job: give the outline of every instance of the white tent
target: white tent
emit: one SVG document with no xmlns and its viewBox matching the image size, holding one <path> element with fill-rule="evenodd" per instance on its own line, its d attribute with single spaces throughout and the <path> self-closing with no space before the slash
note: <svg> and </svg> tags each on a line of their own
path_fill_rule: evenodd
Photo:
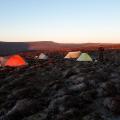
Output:
<svg viewBox="0 0 120 120">
<path fill-rule="evenodd" d="M 68 54 L 63 58 L 71 59 L 69 58 L 73 58 L 74 59 L 79 57 L 81 52 L 80 51 L 76 51 L 74 52 L 68 52 Z"/>
<path fill-rule="evenodd" d="M 38 58 L 39 59 L 44 59 L 44 60 L 48 59 L 48 56 L 43 53 L 41 53 Z"/>
<path fill-rule="evenodd" d="M 35 56 L 34 59 L 38 59 L 38 56 Z"/>
<path fill-rule="evenodd" d="M 76 60 L 79 61 L 93 61 L 89 54 L 86 53 L 82 53 L 78 59 Z"/>
<path fill-rule="evenodd" d="M 4 66 L 4 65 L 6 62 L 8 58 L 6 57 L 0 57 L 0 66 Z"/>
</svg>

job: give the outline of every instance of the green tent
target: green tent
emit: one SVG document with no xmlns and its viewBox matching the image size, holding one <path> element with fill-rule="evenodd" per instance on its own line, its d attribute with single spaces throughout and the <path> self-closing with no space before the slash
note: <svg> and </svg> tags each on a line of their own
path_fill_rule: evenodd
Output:
<svg viewBox="0 0 120 120">
<path fill-rule="evenodd" d="M 91 57 L 89 57 L 91 56 L 86 53 L 82 53 L 78 59 L 76 60 L 79 61 L 93 61 Z"/>
</svg>

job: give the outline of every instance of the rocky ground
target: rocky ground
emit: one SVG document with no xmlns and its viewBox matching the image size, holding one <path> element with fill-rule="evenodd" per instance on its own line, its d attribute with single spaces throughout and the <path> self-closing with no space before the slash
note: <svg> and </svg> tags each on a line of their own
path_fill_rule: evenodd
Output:
<svg viewBox="0 0 120 120">
<path fill-rule="evenodd" d="M 38 61 L 33 64 L 33 61 L 30 66 L 22 68 L 0 68 L 0 120 L 120 120 L 120 62 L 106 62 L 102 63 L 98 62 L 85 62 L 67 61 L 57 61 L 56 62 L 50 61 Z"/>
</svg>

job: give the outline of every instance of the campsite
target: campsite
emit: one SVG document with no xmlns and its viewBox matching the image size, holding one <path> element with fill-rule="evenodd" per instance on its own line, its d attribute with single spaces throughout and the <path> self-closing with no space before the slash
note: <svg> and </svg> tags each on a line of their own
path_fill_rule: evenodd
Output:
<svg viewBox="0 0 120 120">
<path fill-rule="evenodd" d="M 29 56 L 23 57 L 23 54 L 18 54 L 4 57 L 0 59 L 3 63 L 0 69 L 0 120 L 120 120 L 120 82 L 119 78 L 120 72 L 119 73 L 120 65 L 120 54 L 119 50 L 113 50 L 111 51 L 104 51 L 104 57 L 103 61 L 99 60 L 99 55 L 98 51 L 91 52 L 71 51 L 63 55 L 59 54 L 54 54 L 50 55 L 44 52 L 42 52 L 30 58 Z"/>
<path fill-rule="evenodd" d="M 120 120 L 120 0 L 0 0 L 0 120 Z"/>
</svg>

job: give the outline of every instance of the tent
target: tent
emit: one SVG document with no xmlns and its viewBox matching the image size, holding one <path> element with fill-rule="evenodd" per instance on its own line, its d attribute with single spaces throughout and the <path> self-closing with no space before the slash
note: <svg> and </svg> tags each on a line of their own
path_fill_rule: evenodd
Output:
<svg viewBox="0 0 120 120">
<path fill-rule="evenodd" d="M 13 55 L 9 57 L 6 62 L 4 66 L 16 67 L 23 66 L 27 65 L 27 64 L 23 58 L 19 55 Z"/>
<path fill-rule="evenodd" d="M 70 59 L 73 58 L 74 59 L 79 57 L 81 52 L 80 51 L 77 51 L 73 52 L 68 52 L 68 53 L 64 58 Z"/>
<path fill-rule="evenodd" d="M 6 64 L 7 58 L 7 57 L 0 57 L 0 66 L 4 66 L 5 62 Z"/>
<path fill-rule="evenodd" d="M 41 53 L 38 57 L 38 59 L 44 59 L 44 60 L 48 59 L 48 56 L 43 53 Z"/>
<path fill-rule="evenodd" d="M 35 56 L 34 59 L 38 59 L 38 56 Z"/>
<path fill-rule="evenodd" d="M 86 53 L 82 53 L 78 59 L 76 60 L 79 61 L 93 61 L 91 57 L 89 57 L 91 56 Z"/>
</svg>

